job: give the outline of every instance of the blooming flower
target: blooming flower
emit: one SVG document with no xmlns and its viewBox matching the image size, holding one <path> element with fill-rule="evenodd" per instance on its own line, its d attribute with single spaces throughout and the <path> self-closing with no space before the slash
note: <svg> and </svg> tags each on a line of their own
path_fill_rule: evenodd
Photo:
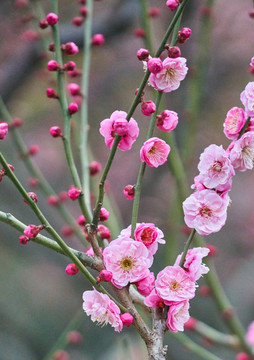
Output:
<svg viewBox="0 0 254 360">
<path fill-rule="evenodd" d="M 241 93 L 240 98 L 242 102 L 245 107 L 245 112 L 247 117 L 254 117 L 254 82 L 249 82 L 245 88 L 245 90 Z"/>
<path fill-rule="evenodd" d="M 111 271 L 113 275 L 112 283 L 117 287 L 120 288 L 127 285 L 129 283 L 134 283 L 143 279 L 149 275 L 149 268 L 152 264 L 152 260 L 146 247 L 142 243 L 138 242 L 126 237 L 121 237 L 109 243 L 109 246 L 104 249 L 103 254 L 104 264 L 107 270 Z"/>
<path fill-rule="evenodd" d="M 160 271 L 155 282 L 155 288 L 159 297 L 163 299 L 166 305 L 170 305 L 174 302 L 178 302 L 188 300 L 194 297 L 195 295 L 196 284 L 190 278 L 187 274 L 181 267 L 177 266 L 168 266 L 161 271 Z"/>
<path fill-rule="evenodd" d="M 198 165 L 198 169 L 202 178 L 202 182 L 206 188 L 215 188 L 219 185 L 226 184 L 231 178 L 235 173 L 232 165 L 226 154 L 226 153 L 222 146 L 218 146 L 214 144 L 209 145 L 200 156 L 200 161 Z"/>
<path fill-rule="evenodd" d="M 118 148 L 123 151 L 130 150 L 137 137 L 139 133 L 139 129 L 136 121 L 132 117 L 129 122 L 126 119 L 127 113 L 123 111 L 117 111 L 119 110 L 113 112 L 109 119 L 103 120 L 100 125 L 100 132 L 103 137 L 104 135 L 106 146 L 111 149 L 113 144 L 115 135 L 117 134 L 121 136 L 121 139 L 118 145 Z"/>
<path fill-rule="evenodd" d="M 191 280 L 195 282 L 196 281 L 204 274 L 208 273 L 209 269 L 207 266 L 202 263 L 202 261 L 203 257 L 207 256 L 210 251 L 208 248 L 202 247 L 196 247 L 198 248 L 189 249 L 187 252 L 183 266 L 183 268 L 187 273 Z M 182 255 L 181 253 L 177 258 L 174 265 L 179 265 Z"/>
<path fill-rule="evenodd" d="M 184 331 L 184 324 L 188 321 L 190 317 L 188 309 L 189 309 L 189 303 L 188 301 L 184 301 L 172 305 L 169 307 L 169 311 L 168 311 L 166 323 L 169 329 L 173 332 Z"/>
<path fill-rule="evenodd" d="M 98 321 L 99 324 L 103 325 L 107 325 L 108 323 L 113 327 L 115 331 L 120 332 L 123 326 L 122 322 L 120 318 L 120 310 L 118 306 L 105 294 L 101 293 L 94 289 L 90 291 L 85 291 L 83 294 L 83 308 L 87 315 L 90 316 L 92 321 Z"/>
<path fill-rule="evenodd" d="M 142 162 L 146 162 L 146 164 L 152 167 L 157 167 L 165 163 L 167 160 L 168 155 L 170 151 L 170 146 L 164 141 L 156 137 L 155 137 L 148 139 L 143 145 L 140 151 L 140 157 Z"/>
<path fill-rule="evenodd" d="M 195 228 L 198 233 L 202 235 L 208 235 L 211 233 L 219 231 L 225 223 L 227 216 L 227 208 L 229 201 L 229 196 L 227 195 L 224 197 L 219 196 L 215 191 L 211 190 L 201 190 L 203 191 L 198 191 L 189 196 L 183 203 L 184 219 L 187 226 L 191 228 Z"/>
<path fill-rule="evenodd" d="M 233 107 L 233 108 L 229 110 L 226 116 L 226 118 L 223 125 L 224 127 L 224 133 L 226 137 L 233 140 L 237 138 L 246 121 L 245 114 L 243 109 L 237 107 Z"/>
<path fill-rule="evenodd" d="M 163 62 L 163 69 L 159 72 L 155 74 L 151 72 L 149 79 L 149 84 L 157 90 L 164 92 L 170 92 L 177 89 L 180 85 L 180 81 L 184 79 L 187 73 L 188 69 L 186 65 L 186 59 L 182 57 L 176 58 L 166 58 Z"/>
<path fill-rule="evenodd" d="M 234 145 L 230 153 L 230 159 L 232 164 L 234 168 L 240 171 L 244 171 L 248 169 L 252 169 L 253 167 L 254 153 L 254 131 L 250 131 L 250 132 L 245 133 L 239 140 L 235 141 Z"/>
<path fill-rule="evenodd" d="M 158 128 L 163 131 L 168 132 L 170 132 L 175 129 L 178 123 L 178 115 L 176 112 L 168 110 L 164 110 L 161 114 L 157 116 L 157 121 L 156 123 Z"/>
</svg>

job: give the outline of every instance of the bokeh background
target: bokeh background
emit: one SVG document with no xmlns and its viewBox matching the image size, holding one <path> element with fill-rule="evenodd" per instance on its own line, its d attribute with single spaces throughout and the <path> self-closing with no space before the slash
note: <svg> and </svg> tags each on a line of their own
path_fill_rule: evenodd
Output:
<svg viewBox="0 0 254 360">
<path fill-rule="evenodd" d="M 178 144 L 185 159 L 185 167 L 190 187 L 197 172 L 199 155 L 205 147 L 213 143 L 226 147 L 230 144 L 223 133 L 223 121 L 228 110 L 234 106 L 241 106 L 240 93 L 253 76 L 248 70 L 250 60 L 253 55 L 253 38 L 254 20 L 247 15 L 253 4 L 250 0 L 215 1 L 211 16 L 204 15 L 205 0 L 194 0 L 187 6 L 183 19 L 183 25 L 191 28 L 193 32 L 190 40 L 181 47 L 182 55 L 187 58 L 190 72 L 177 92 L 166 94 L 163 107 L 179 112 L 179 125 L 175 132 Z M 45 357 L 82 304 L 82 292 L 91 287 L 82 276 L 68 277 L 64 270 L 68 263 L 67 259 L 33 243 L 23 246 L 19 244 L 17 231 L 4 224 L 0 224 L 0 360 L 39 360 Z M 27 8 L 16 8 L 13 1 L 3 0 L 0 4 L 0 91 L 13 117 L 21 117 L 24 123 L 20 131 L 27 145 L 38 144 L 41 149 L 34 160 L 57 193 L 68 190 L 72 182 L 65 161 L 61 140 L 52 138 L 49 134 L 49 128 L 54 125 L 62 126 L 61 112 L 56 101 L 47 99 L 45 94 L 46 88 L 55 86 L 54 76 L 46 71 L 46 60 L 42 55 L 42 40 L 50 43 L 50 31 L 41 32 L 38 41 L 26 41 L 28 29 L 38 30 L 37 25 L 38 19 L 32 17 L 37 1 L 32 0 Z M 143 46 L 143 40 L 134 35 L 135 29 L 140 28 L 139 1 L 105 0 L 95 2 L 95 19 L 93 32 L 105 34 L 106 42 L 102 47 L 92 49 L 89 104 L 89 142 L 92 152 L 91 159 L 105 164 L 109 153 L 98 131 L 100 122 L 117 109 L 127 111 L 143 75 L 142 65 L 136 58 L 136 51 Z M 230 195 L 232 200 L 226 225 L 218 234 L 207 237 L 207 242 L 217 246 L 218 254 L 214 260 L 222 282 L 232 303 L 236 308 L 245 327 L 254 319 L 254 288 L 253 284 L 254 258 L 254 202 L 253 172 L 236 173 Z M 139 216 L 139 221 L 154 222 L 165 234 L 167 245 L 158 251 L 153 269 L 157 272 L 164 266 L 171 264 L 177 253 L 181 252 L 186 236 L 183 230 L 183 221 L 176 195 L 176 183 L 169 168 L 165 165 L 157 169 L 147 169 L 145 177 Z M 146 359 L 146 354 L 143 344 L 134 331 L 127 329 L 116 335 L 110 327 L 99 328 L 84 314 L 80 313 L 80 330 L 83 335 L 83 342 L 75 347 L 67 347 L 71 360 Z M 113 198 L 119 219 L 118 225 L 111 224 L 113 237 L 118 235 L 120 229 L 130 224 L 132 205 L 123 195 L 124 185 L 136 183 L 139 165 L 139 149 L 145 138 L 148 122 L 138 107 L 134 115 L 140 126 L 140 136 L 130 152 L 118 151 L 108 179 L 107 194 Z M 40 190 L 29 188 L 29 175 L 8 136 L 1 144 L 1 150 L 9 163 L 14 165 L 16 174 L 28 191 L 36 191 L 39 200 L 38 204 L 55 228 L 61 233 L 64 223 L 54 208 L 50 207 Z M 1 211 L 9 212 L 25 223 L 38 223 L 32 212 L 9 181 L 5 177 L 0 185 Z M 61 33 L 63 42 L 74 40 L 82 49 L 82 29 L 71 26 L 71 18 L 78 16 L 79 6 L 75 0 L 61 0 L 60 5 Z M 222 331 L 226 331 L 212 299 L 198 294 L 191 302 L 191 315 Z M 150 5 L 161 10 L 160 16 L 151 20 L 153 42 L 156 49 L 173 14 L 165 7 L 165 1 L 151 0 Z M 188 352 L 167 333 L 165 342 L 169 345 L 168 360 L 197 359 L 198 357 Z M 225 360 L 234 359 L 234 352 L 213 346 L 198 336 L 187 333 L 194 339 Z M 84 250 L 74 235 L 64 238 L 69 246 Z M 73 117 L 73 144 L 78 138 L 79 114 Z M 78 204 L 67 202 L 66 206 L 76 218 L 80 215 Z M 204 16 L 211 25 L 211 31 L 207 33 L 201 29 Z M 38 1 L 46 13 L 50 11 L 50 1 Z M 154 94 L 151 89 L 146 89 L 146 100 L 153 99 Z M 81 68 L 82 51 L 74 59 Z M 74 145 L 75 157 L 79 165 L 78 146 Z M 95 190 L 98 184 L 98 176 L 92 179 Z M 196 83 L 202 69 L 202 81 Z"/>
</svg>

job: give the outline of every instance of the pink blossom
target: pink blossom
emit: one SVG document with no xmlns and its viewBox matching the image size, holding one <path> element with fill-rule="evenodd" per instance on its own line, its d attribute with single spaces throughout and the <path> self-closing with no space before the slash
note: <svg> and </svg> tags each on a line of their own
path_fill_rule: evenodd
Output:
<svg viewBox="0 0 254 360">
<path fill-rule="evenodd" d="M 103 252 L 104 263 L 107 270 L 111 271 L 113 273 L 113 277 L 112 281 L 115 286 L 119 288 L 123 287 L 130 283 L 134 283 L 141 280 L 149 275 L 149 268 L 152 264 L 152 261 L 150 257 L 147 249 L 142 243 L 138 242 L 126 237 L 122 237 L 111 242 L 108 247 L 105 248 Z"/>
<path fill-rule="evenodd" d="M 157 167 L 165 163 L 169 154 L 170 150 L 170 146 L 164 141 L 156 137 L 155 137 L 148 139 L 143 145 L 140 151 L 140 157 L 142 162 L 146 162 L 146 164 L 152 167 Z"/>
<path fill-rule="evenodd" d="M 232 164 L 234 168 L 240 171 L 244 171 L 248 169 L 252 169 L 253 167 L 254 153 L 254 131 L 251 131 L 244 134 L 243 135 L 239 140 L 235 141 L 234 145 L 230 153 L 230 159 Z"/>
<path fill-rule="evenodd" d="M 141 48 L 137 51 L 137 57 L 140 61 L 144 61 L 148 60 L 149 55 L 149 51 L 147 49 Z"/>
<path fill-rule="evenodd" d="M 96 175 L 100 172 L 101 168 L 101 164 L 100 163 L 96 161 L 92 161 L 89 166 L 90 175 L 92 176 Z"/>
<path fill-rule="evenodd" d="M 154 274 L 153 272 L 150 272 L 148 276 L 145 278 L 135 283 L 136 286 L 139 293 L 144 296 L 148 296 L 152 291 L 154 288 L 154 283 L 155 279 Z"/>
<path fill-rule="evenodd" d="M 137 123 L 132 117 L 129 122 L 126 119 L 127 113 L 123 111 L 114 111 L 109 119 L 103 120 L 100 125 L 100 132 L 103 137 L 104 135 L 106 145 L 111 149 L 113 144 L 115 135 L 117 134 L 121 136 L 121 139 L 118 145 L 118 148 L 123 151 L 130 150 L 132 146 L 139 134 L 139 129 Z"/>
<path fill-rule="evenodd" d="M 248 327 L 247 332 L 245 337 L 247 342 L 248 342 L 248 344 L 254 348 L 254 321 L 252 321 Z"/>
<path fill-rule="evenodd" d="M 183 203 L 184 219 L 187 226 L 191 228 L 195 228 L 198 233 L 202 235 L 208 235 L 215 232 L 219 231 L 224 225 L 226 221 L 227 215 L 227 208 L 229 201 L 228 194 L 224 197 L 219 196 L 215 191 L 211 190 L 204 190 L 195 192 L 186 199 Z"/>
<path fill-rule="evenodd" d="M 190 28 L 185 28 L 187 27 L 183 28 L 178 32 L 178 43 L 182 44 L 186 42 L 189 38 L 192 32 Z"/>
<path fill-rule="evenodd" d="M 134 199 L 135 195 L 135 186 L 131 185 L 127 185 L 127 187 L 126 185 L 123 191 L 125 196 L 128 200 L 130 200 Z"/>
<path fill-rule="evenodd" d="M 109 216 L 109 212 L 104 208 L 101 208 L 99 215 L 99 221 L 104 221 L 108 220 Z"/>
<path fill-rule="evenodd" d="M 175 10 L 178 6 L 179 4 L 178 0 L 167 0 L 166 5 L 171 11 Z"/>
<path fill-rule="evenodd" d="M 249 82 L 245 88 L 245 90 L 241 93 L 240 98 L 242 102 L 245 107 L 245 112 L 247 117 L 254 117 L 254 82 Z"/>
<path fill-rule="evenodd" d="M 156 112 L 156 106 L 154 102 L 152 101 L 143 101 L 141 104 L 141 110 L 143 114 L 143 115 L 147 116 L 151 116 L 152 114 Z"/>
<path fill-rule="evenodd" d="M 111 271 L 106 270 L 102 270 L 97 278 L 96 277 L 97 282 L 110 282 L 112 279 L 113 275 Z"/>
<path fill-rule="evenodd" d="M 71 200 L 75 201 L 73 200 L 77 200 L 81 193 L 81 189 L 77 188 L 73 185 L 72 185 L 68 191 L 68 196 Z"/>
<path fill-rule="evenodd" d="M 1 122 L 0 125 L 0 140 L 2 140 L 7 136 L 8 132 L 8 124 L 5 122 Z"/>
<path fill-rule="evenodd" d="M 75 102 L 73 102 L 69 104 L 68 109 L 68 113 L 71 115 L 75 114 L 78 110 L 79 108 L 78 104 Z"/>
<path fill-rule="evenodd" d="M 62 45 L 62 50 L 68 55 L 74 55 L 78 53 L 79 51 L 79 49 L 77 45 L 73 42 L 69 42 L 64 45 Z"/>
<path fill-rule="evenodd" d="M 167 319 L 166 323 L 169 329 L 173 332 L 184 331 L 184 324 L 188 321 L 190 317 L 189 312 L 189 301 L 184 301 L 174 304 L 172 304 L 169 308 Z"/>
<path fill-rule="evenodd" d="M 228 181 L 224 184 L 220 184 L 213 189 L 221 196 L 223 196 L 231 189 L 232 183 L 232 177 L 228 179 Z M 190 187 L 193 189 L 198 189 L 196 190 L 201 191 L 208 188 L 206 187 L 205 187 L 203 183 L 204 175 L 199 174 L 199 175 L 194 178 L 194 184 Z"/>
<path fill-rule="evenodd" d="M 98 233 L 101 238 L 104 239 L 110 240 L 111 235 L 110 231 L 105 225 L 99 224 L 98 227 Z"/>
<path fill-rule="evenodd" d="M 170 132 L 175 129 L 178 123 L 178 115 L 176 112 L 168 110 L 165 110 L 157 116 L 157 121 L 156 123 L 158 128 L 163 131 L 168 132 Z"/>
<path fill-rule="evenodd" d="M 230 180 L 235 173 L 232 165 L 226 154 L 226 153 L 222 146 L 218 146 L 214 144 L 209 145 L 200 156 L 200 161 L 198 165 L 198 169 L 202 178 L 202 182 L 206 188 L 215 188 L 219 185 L 225 184 Z"/>
<path fill-rule="evenodd" d="M 30 224 L 32 225 L 28 225 L 24 230 L 24 235 L 28 237 L 29 238 L 36 238 L 36 237 L 43 228 L 42 226 L 38 226 L 34 225 Z"/>
<path fill-rule="evenodd" d="M 166 305 L 170 305 L 174 302 L 184 301 L 193 298 L 195 295 L 196 284 L 190 278 L 187 274 L 181 267 L 177 266 L 168 266 L 161 271 L 160 271 L 155 282 L 155 288 L 157 292 L 158 296 L 160 296 L 164 301 Z"/>
<path fill-rule="evenodd" d="M 196 248 L 188 249 L 185 259 L 184 263 L 183 268 L 187 273 L 191 280 L 195 282 L 196 281 L 204 274 L 208 273 L 209 269 L 206 265 L 202 263 L 202 259 L 209 254 L 210 249 L 203 247 L 198 247 Z M 177 258 L 174 265 L 179 265 L 182 256 L 182 252 Z"/>
<path fill-rule="evenodd" d="M 68 264 L 65 270 L 66 274 L 74 276 L 72 275 L 75 275 L 79 272 L 79 268 L 74 264 Z"/>
<path fill-rule="evenodd" d="M 186 59 L 182 57 L 176 58 L 166 58 L 163 62 L 163 69 L 159 73 L 155 74 L 151 73 L 149 79 L 149 84 L 157 90 L 165 92 L 170 92 L 177 89 L 180 85 L 180 81 L 184 79 L 187 73 L 188 69 L 186 65 Z"/>
<path fill-rule="evenodd" d="M 47 23 L 50 25 L 55 25 L 58 21 L 59 18 L 57 14 L 53 13 L 49 13 L 46 17 Z"/>
<path fill-rule="evenodd" d="M 90 291 L 85 291 L 83 294 L 83 308 L 87 315 L 90 316 L 92 321 L 96 321 L 103 326 L 109 324 L 113 327 L 115 331 L 120 332 L 123 326 L 122 320 L 120 318 L 120 310 L 118 306 L 105 294 L 101 293 L 94 289 Z"/>
<path fill-rule="evenodd" d="M 158 247 L 158 243 L 165 244 L 165 240 L 163 239 L 164 235 L 163 232 L 152 223 L 136 223 L 136 228 L 134 232 L 134 239 L 137 241 L 141 242 L 146 246 L 149 251 L 150 254 L 153 255 L 157 252 Z M 120 234 L 120 238 L 122 236 L 131 237 L 131 225 L 124 229 L 123 229 Z"/>
<path fill-rule="evenodd" d="M 181 56 L 181 51 L 179 47 L 175 46 L 171 46 L 167 47 L 167 49 L 168 57 L 172 58 L 176 58 Z"/>
<path fill-rule="evenodd" d="M 237 107 L 233 107 L 233 108 L 229 110 L 226 116 L 226 118 L 223 125 L 224 127 L 224 133 L 226 137 L 233 140 L 237 138 L 246 121 L 245 114 L 243 109 Z"/>
<path fill-rule="evenodd" d="M 96 34 L 92 37 L 91 41 L 91 45 L 95 46 L 99 46 L 103 44 L 105 41 L 105 39 L 103 35 L 101 34 Z"/>
<path fill-rule="evenodd" d="M 129 327 L 132 323 L 134 319 L 132 315 L 129 313 L 125 313 L 121 315 L 120 318 L 123 324 L 123 326 Z"/>
<path fill-rule="evenodd" d="M 60 127 L 56 126 L 54 126 L 50 128 L 50 132 L 51 136 L 55 138 L 60 137 L 64 136 L 63 135 L 61 131 Z"/>
<path fill-rule="evenodd" d="M 69 83 L 67 87 L 70 94 L 70 95 L 74 96 L 78 96 L 82 94 L 81 93 L 80 86 L 78 84 L 74 83 Z"/>
<path fill-rule="evenodd" d="M 164 302 L 162 298 L 158 295 L 156 289 L 153 289 L 151 293 L 145 298 L 144 303 L 145 305 L 153 308 L 158 307 L 164 307 Z"/>
<path fill-rule="evenodd" d="M 60 67 L 59 63 L 54 60 L 50 60 L 47 65 L 48 70 L 51 71 L 57 71 L 61 68 Z"/>
<path fill-rule="evenodd" d="M 163 63 L 160 58 L 150 58 L 147 63 L 148 70 L 152 73 L 155 74 L 159 73 L 163 68 Z"/>
</svg>

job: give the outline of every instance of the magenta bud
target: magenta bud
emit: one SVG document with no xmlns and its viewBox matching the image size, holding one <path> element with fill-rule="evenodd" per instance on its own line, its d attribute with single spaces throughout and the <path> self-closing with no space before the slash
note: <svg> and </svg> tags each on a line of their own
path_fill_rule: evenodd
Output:
<svg viewBox="0 0 254 360">
<path fill-rule="evenodd" d="M 14 118 L 12 124 L 12 126 L 16 128 L 22 126 L 23 124 L 23 122 L 21 118 Z"/>
<path fill-rule="evenodd" d="M 71 330 L 73 331 L 69 331 L 66 336 L 66 342 L 71 345 L 76 345 L 80 344 L 83 340 L 83 337 L 80 332 L 79 332 L 75 330 Z"/>
<path fill-rule="evenodd" d="M 80 215 L 78 219 L 78 224 L 81 226 L 85 226 L 86 224 L 86 220 L 84 216 L 85 215 Z"/>
<path fill-rule="evenodd" d="M 71 275 L 75 275 L 79 272 L 79 268 L 74 264 L 68 264 L 65 270 L 66 274 Z"/>
<path fill-rule="evenodd" d="M 82 25 L 84 21 L 84 18 L 82 17 L 74 17 L 72 20 L 72 24 L 77 27 L 83 26 Z"/>
<path fill-rule="evenodd" d="M 68 109 L 69 114 L 71 115 L 75 114 L 78 110 L 79 108 L 77 103 L 75 102 L 73 102 L 69 104 Z"/>
<path fill-rule="evenodd" d="M 59 200 L 57 196 L 51 195 L 47 197 L 47 203 L 52 206 L 56 206 L 59 202 Z"/>
<path fill-rule="evenodd" d="M 172 58 L 176 58 L 181 56 L 181 52 L 179 47 L 175 46 L 170 47 L 170 45 L 167 49 L 168 55 L 168 57 Z"/>
<path fill-rule="evenodd" d="M 178 6 L 179 5 L 179 1 L 177 0 L 167 0 L 166 5 L 171 11 L 175 10 Z"/>
<path fill-rule="evenodd" d="M 40 149 L 38 145 L 34 144 L 35 145 L 31 145 L 28 149 L 29 154 L 32 156 L 36 155 L 39 151 Z"/>
<path fill-rule="evenodd" d="M 127 185 L 127 187 L 126 185 L 123 191 L 125 196 L 128 200 L 130 200 L 134 199 L 135 195 L 135 186 L 131 185 Z"/>
<path fill-rule="evenodd" d="M 74 96 L 78 96 L 82 94 L 81 93 L 80 86 L 78 84 L 74 83 L 69 83 L 67 87 L 70 94 L 70 95 Z"/>
<path fill-rule="evenodd" d="M 99 282 L 110 282 L 112 279 L 113 275 L 111 271 L 106 270 L 102 270 L 97 278 L 99 278 Z"/>
<path fill-rule="evenodd" d="M 40 225 L 40 226 L 33 225 L 31 224 L 26 227 L 24 231 L 24 235 L 28 237 L 29 238 L 35 238 L 43 228 L 44 227 Z"/>
<path fill-rule="evenodd" d="M 81 7 L 80 10 L 80 15 L 84 18 L 88 17 L 87 16 L 87 12 L 88 13 L 87 7 L 83 6 L 85 7 Z"/>
<path fill-rule="evenodd" d="M 30 241 L 29 237 L 25 236 L 26 235 L 21 235 L 19 238 L 19 240 L 20 244 L 24 245 L 28 244 L 29 240 Z"/>
<path fill-rule="evenodd" d="M 49 13 L 46 17 L 46 19 L 49 25 L 55 25 L 58 21 L 59 18 L 58 15 L 57 15 L 54 13 Z"/>
<path fill-rule="evenodd" d="M 109 212 L 104 208 L 101 208 L 99 216 L 99 221 L 104 221 L 108 220 L 109 216 Z"/>
<path fill-rule="evenodd" d="M 38 202 L 38 200 L 37 195 L 33 192 L 28 192 L 27 194 L 31 199 L 32 200 L 36 203 Z M 24 202 L 28 205 L 28 203 L 24 198 Z"/>
<path fill-rule="evenodd" d="M 58 99 L 59 97 L 58 95 L 53 88 L 47 88 L 46 93 L 46 94 L 48 98 Z"/>
<path fill-rule="evenodd" d="M 134 319 L 132 315 L 129 313 L 125 313 L 121 315 L 120 318 L 122 320 L 123 326 L 129 327 L 132 323 Z"/>
<path fill-rule="evenodd" d="M 79 49 L 77 45 L 73 42 L 69 42 L 61 46 L 61 49 L 66 53 L 64 54 L 70 55 L 74 55 L 78 53 L 79 51 Z"/>
<path fill-rule="evenodd" d="M 75 69 L 76 65 L 76 63 L 72 61 L 67 62 L 69 63 L 64 64 L 64 70 L 70 72 L 68 71 L 73 71 Z"/>
<path fill-rule="evenodd" d="M 50 60 L 47 65 L 48 70 L 51 71 L 56 71 L 60 70 L 60 65 L 54 60 Z"/>
<path fill-rule="evenodd" d="M 148 61 L 150 53 L 149 52 L 147 49 L 140 48 L 137 52 L 137 58 L 141 61 Z"/>
<path fill-rule="evenodd" d="M 152 58 L 148 60 L 147 65 L 148 69 L 151 73 L 156 74 L 160 72 L 163 68 L 163 64 L 160 58 Z"/>
<path fill-rule="evenodd" d="M 77 200 L 81 193 L 81 189 L 77 188 L 73 185 L 72 185 L 68 191 L 68 196 L 71 200 L 75 201 L 73 200 Z"/>
<path fill-rule="evenodd" d="M 62 236 L 67 237 L 71 237 L 74 233 L 74 232 L 73 228 L 67 225 L 63 226 L 61 230 Z"/>
<path fill-rule="evenodd" d="M 42 29 L 43 29 L 47 28 L 49 24 L 48 23 L 46 19 L 41 20 L 39 21 L 38 26 Z"/>
<path fill-rule="evenodd" d="M 145 101 L 147 102 L 142 102 L 141 105 L 141 109 L 142 113 L 146 116 L 151 116 L 155 111 L 156 113 L 156 106 L 154 102 L 152 101 Z"/>
<path fill-rule="evenodd" d="M 138 28 L 140 29 L 136 29 L 134 32 L 134 35 L 137 37 L 144 38 L 146 37 L 146 33 L 144 29 Z"/>
<path fill-rule="evenodd" d="M 103 35 L 101 34 L 96 34 L 92 37 L 91 41 L 91 45 L 95 46 L 99 46 L 103 44 L 105 41 L 105 39 Z"/>
<path fill-rule="evenodd" d="M 189 38 L 191 36 L 191 32 L 192 32 L 190 28 L 182 28 L 178 33 L 178 43 L 182 44 L 186 42 Z"/>
<path fill-rule="evenodd" d="M 160 16 L 160 9 L 156 7 L 153 7 L 149 9 L 148 12 L 148 16 L 154 18 Z"/>
<path fill-rule="evenodd" d="M 60 127 L 56 126 L 54 126 L 50 128 L 50 132 L 51 136 L 55 138 L 60 137 L 64 136 L 63 135 L 61 131 Z"/>
<path fill-rule="evenodd" d="M 2 140 L 7 136 L 8 132 L 8 124 L 5 122 L 1 122 L 0 125 L 0 140 Z"/>
<path fill-rule="evenodd" d="M 101 164 L 100 163 L 96 161 L 92 161 L 89 166 L 90 175 L 92 176 L 96 175 L 100 172 L 101 168 Z"/>
<path fill-rule="evenodd" d="M 101 224 L 99 225 L 98 226 L 98 233 L 102 239 L 105 239 L 110 240 L 111 234 L 109 229 L 105 226 Z"/>
</svg>

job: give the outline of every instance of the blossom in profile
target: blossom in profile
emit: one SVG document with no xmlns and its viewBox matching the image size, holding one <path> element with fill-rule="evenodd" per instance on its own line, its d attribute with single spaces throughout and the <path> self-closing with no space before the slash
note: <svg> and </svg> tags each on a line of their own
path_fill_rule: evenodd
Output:
<svg viewBox="0 0 254 360">
<path fill-rule="evenodd" d="M 8 132 L 8 124 L 5 122 L 1 122 L 0 125 L 0 140 L 2 140 L 7 136 Z"/>
<path fill-rule="evenodd" d="M 220 185 L 226 184 L 235 174 L 234 169 L 230 161 L 227 156 L 226 152 L 222 146 L 218 146 L 214 144 L 209 145 L 200 156 L 200 161 L 198 165 L 198 169 L 200 172 L 200 177 L 201 175 L 203 185 L 207 188 L 213 189 Z"/>
<path fill-rule="evenodd" d="M 253 167 L 254 153 L 254 131 L 250 131 L 241 136 L 240 140 L 235 141 L 232 149 L 229 156 L 232 164 L 234 168 L 240 171 L 244 171 L 248 169 L 252 169 Z"/>
<path fill-rule="evenodd" d="M 157 122 L 156 120 L 157 127 L 161 130 L 169 133 L 170 132 L 175 129 L 178 123 L 178 115 L 176 112 L 168 110 L 165 110 L 157 116 Z"/>
<path fill-rule="evenodd" d="M 245 112 L 247 117 L 254 117 L 254 82 L 249 82 L 246 86 L 244 91 L 241 93 L 240 98 L 242 102 L 245 107 Z"/>
<path fill-rule="evenodd" d="M 149 84 L 157 90 L 164 92 L 170 92 L 179 88 L 181 82 L 185 77 L 187 73 L 188 69 L 186 65 L 186 59 L 182 57 L 175 58 L 166 58 L 163 62 L 163 67 L 161 71 L 156 73 L 151 73 L 149 77 Z"/>
<path fill-rule="evenodd" d="M 191 280 L 195 282 L 196 281 L 204 274 L 208 273 L 209 269 L 206 265 L 202 263 L 202 259 L 208 255 L 210 251 L 208 248 L 204 247 L 198 247 L 196 248 L 188 249 L 183 266 L 183 268 L 187 273 Z M 174 265 L 179 265 L 182 256 L 182 252 L 177 258 Z"/>
<path fill-rule="evenodd" d="M 153 308 L 158 307 L 164 307 L 164 302 L 162 298 L 158 295 L 156 289 L 154 288 L 148 296 L 144 299 L 144 303 L 145 305 Z"/>
<path fill-rule="evenodd" d="M 135 241 L 127 237 L 121 237 L 115 240 L 114 240 L 104 249 L 103 254 L 103 258 L 104 264 L 107 270 L 111 271 L 113 275 L 112 282 L 116 287 L 120 288 L 125 286 L 130 283 L 135 283 L 149 276 L 149 268 L 152 264 L 153 259 L 149 256 L 149 252 L 143 243 Z"/>
<path fill-rule="evenodd" d="M 154 274 L 153 272 L 150 272 L 148 276 L 145 278 L 135 283 L 136 286 L 139 293 L 144 296 L 148 296 L 152 291 L 154 288 L 154 283 L 155 279 Z"/>
<path fill-rule="evenodd" d="M 110 118 L 103 120 L 100 125 L 100 133 L 105 139 L 106 146 L 111 149 L 114 141 L 114 139 L 117 134 L 121 136 L 121 139 L 118 145 L 118 148 L 123 151 L 130 150 L 132 146 L 139 134 L 139 130 L 137 122 L 132 118 L 128 122 L 126 119 L 127 113 L 123 111 L 117 111 L 119 110 L 113 112 Z"/>
<path fill-rule="evenodd" d="M 249 325 L 247 330 L 246 337 L 245 335 L 246 340 L 250 346 L 254 348 L 254 321 L 252 321 Z"/>
<path fill-rule="evenodd" d="M 245 114 L 244 110 L 242 108 L 234 107 L 233 108 L 229 110 L 226 116 L 226 118 L 223 125 L 224 129 L 224 133 L 228 139 L 236 140 L 238 137 L 246 121 Z"/>
<path fill-rule="evenodd" d="M 184 324 L 188 321 L 190 317 L 189 312 L 189 301 L 185 301 L 174 304 L 170 306 L 168 311 L 166 323 L 169 329 L 173 332 L 184 331 Z"/>
<path fill-rule="evenodd" d="M 201 235 L 208 235 L 212 233 L 217 232 L 223 227 L 226 221 L 227 215 L 227 208 L 230 200 L 228 195 L 222 197 L 213 190 L 204 190 L 195 192 L 186 199 L 183 203 L 184 218 L 185 222 L 188 227 L 193 228 Z"/>
<path fill-rule="evenodd" d="M 90 316 L 92 321 L 96 321 L 103 326 L 109 324 L 113 327 L 115 331 L 120 332 L 123 326 L 122 320 L 120 318 L 120 310 L 118 306 L 105 294 L 100 293 L 95 289 L 88 291 L 83 292 L 83 308 L 87 315 Z"/>
<path fill-rule="evenodd" d="M 148 139 L 143 145 L 140 151 L 140 155 L 141 161 L 152 167 L 157 167 L 163 164 L 167 161 L 167 158 L 171 149 L 169 145 L 164 141 L 156 137 L 155 137 Z"/>
<path fill-rule="evenodd" d="M 166 305 L 170 305 L 174 302 L 179 302 L 183 301 L 188 300 L 194 297 L 195 295 L 196 284 L 190 278 L 187 274 L 186 271 L 179 266 L 168 266 L 159 272 L 155 281 L 155 288 L 158 296 L 162 298 Z"/>
</svg>

